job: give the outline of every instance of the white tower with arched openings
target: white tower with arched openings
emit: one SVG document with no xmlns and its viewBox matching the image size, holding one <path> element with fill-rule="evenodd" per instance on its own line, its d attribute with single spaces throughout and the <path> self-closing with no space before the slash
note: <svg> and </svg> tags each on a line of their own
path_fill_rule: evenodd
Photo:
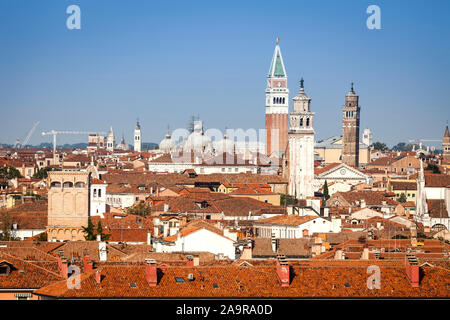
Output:
<svg viewBox="0 0 450 320">
<path fill-rule="evenodd" d="M 300 90 L 297 96 L 293 100 L 293 111 L 289 114 L 288 153 L 288 171 L 289 177 L 288 190 L 289 194 L 297 198 L 302 199 L 314 196 L 314 192 L 313 188 L 314 182 L 314 134 L 313 123 L 314 113 L 310 111 L 310 99 L 304 91 L 304 82 L 302 78 L 300 82 Z"/>
<path fill-rule="evenodd" d="M 142 144 L 141 139 L 141 128 L 139 122 L 139 120 L 137 120 L 137 123 L 134 132 L 134 151 L 137 152 L 141 152 L 141 148 Z"/>
</svg>

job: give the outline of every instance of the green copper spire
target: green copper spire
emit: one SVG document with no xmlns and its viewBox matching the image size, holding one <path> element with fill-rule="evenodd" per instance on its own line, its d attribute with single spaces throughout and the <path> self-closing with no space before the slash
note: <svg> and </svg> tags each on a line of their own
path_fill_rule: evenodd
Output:
<svg viewBox="0 0 450 320">
<path fill-rule="evenodd" d="M 279 44 L 279 39 L 277 36 L 277 42 L 272 60 L 271 62 L 269 74 L 270 77 L 286 77 L 285 67 L 284 66 L 280 48 L 278 42 Z"/>
</svg>

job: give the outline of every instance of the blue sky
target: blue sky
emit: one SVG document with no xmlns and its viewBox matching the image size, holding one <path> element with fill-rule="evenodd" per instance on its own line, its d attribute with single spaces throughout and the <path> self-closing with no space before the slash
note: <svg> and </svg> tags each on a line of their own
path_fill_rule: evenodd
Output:
<svg viewBox="0 0 450 320">
<path fill-rule="evenodd" d="M 412 138 L 441 139 L 450 113 L 450 91 L 448 87 L 450 74 L 450 1 L 377 1 L 346 0 L 342 1 L 234 1 L 54 0 L 38 1 L 16 0 L 0 0 L 0 142 L 13 143 L 16 138 L 23 139 L 35 121 L 41 122 L 29 143 L 36 144 L 50 139 L 39 134 L 43 129 L 107 131 L 112 124 L 118 139 L 124 132 L 126 141 L 131 143 L 136 117 L 140 118 L 144 142 L 158 142 L 163 138 L 169 124 L 171 128 L 186 127 L 191 115 L 200 115 L 207 128 L 264 128 L 264 90 L 276 36 L 280 36 L 280 44 L 287 72 L 291 98 L 297 94 L 299 78 L 305 78 L 305 90 L 312 99 L 312 110 L 316 112 L 315 127 L 317 140 L 341 133 L 341 109 L 351 81 L 355 81 L 355 90 L 360 95 L 361 113 L 361 129 L 371 127 L 375 139 L 392 145 Z M 81 30 L 68 30 L 66 26 L 66 9 L 71 3 L 81 7 Z M 366 26 L 366 8 L 373 3 L 381 8 L 381 30 L 369 30 Z M 65 136 L 58 138 L 58 143 L 86 142 L 87 136 Z"/>
</svg>

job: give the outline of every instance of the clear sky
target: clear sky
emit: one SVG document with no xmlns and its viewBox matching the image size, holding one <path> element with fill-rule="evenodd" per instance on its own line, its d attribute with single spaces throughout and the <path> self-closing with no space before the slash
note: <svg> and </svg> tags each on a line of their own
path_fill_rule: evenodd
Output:
<svg viewBox="0 0 450 320">
<path fill-rule="evenodd" d="M 375 141 L 382 141 L 390 145 L 413 138 L 441 139 L 450 113 L 450 1 L 377 0 L 313 1 L 237 1 L 61 0 L 30 1 L 26 0 L 0 0 L 0 142 L 13 144 L 16 138 L 23 139 L 36 120 L 41 122 L 29 143 L 36 144 L 50 139 L 39 134 L 43 129 L 108 131 L 110 124 L 114 128 L 117 141 L 124 132 L 127 143 L 131 143 L 136 117 L 140 118 L 144 142 L 160 142 L 170 124 L 171 128 L 186 127 L 191 115 L 200 115 L 207 128 L 264 128 L 264 93 L 269 65 L 278 35 L 288 77 L 288 84 L 292 98 L 297 94 L 299 78 L 305 78 L 305 90 L 312 99 L 312 111 L 316 112 L 315 124 L 316 140 L 341 133 L 341 109 L 351 81 L 355 81 L 355 91 L 360 95 L 361 115 L 361 131 L 367 127 L 372 129 Z M 81 30 L 69 30 L 66 26 L 66 8 L 73 3 L 81 7 Z M 373 3 L 381 8 L 381 30 L 368 30 L 366 8 Z M 58 138 L 58 143 L 88 142 L 85 136 L 64 136 Z"/>
</svg>

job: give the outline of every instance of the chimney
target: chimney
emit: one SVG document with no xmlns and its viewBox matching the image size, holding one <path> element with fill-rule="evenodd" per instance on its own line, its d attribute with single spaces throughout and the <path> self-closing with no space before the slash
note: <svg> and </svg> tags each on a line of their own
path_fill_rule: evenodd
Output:
<svg viewBox="0 0 450 320">
<path fill-rule="evenodd" d="M 153 261 L 149 260 L 146 260 L 145 273 L 145 278 L 147 282 L 150 287 L 155 287 L 157 284 L 157 270 L 156 263 L 153 259 Z"/>
<path fill-rule="evenodd" d="M 96 239 L 99 243 L 101 240 L 101 235 L 99 234 L 96 235 Z"/>
<path fill-rule="evenodd" d="M 151 243 L 151 235 L 150 230 L 147 230 L 147 245 L 150 245 Z"/>
<path fill-rule="evenodd" d="M 93 264 L 91 260 L 90 262 L 90 258 L 89 255 L 85 255 L 83 258 L 83 263 L 84 271 L 87 273 L 93 270 Z"/>
<path fill-rule="evenodd" d="M 249 246 L 247 246 L 243 247 L 243 249 L 242 253 L 240 257 L 240 259 L 252 259 L 252 249 L 251 245 Z"/>
<path fill-rule="evenodd" d="M 419 287 L 420 278 L 420 266 L 419 268 L 417 257 L 413 254 L 407 254 L 405 263 L 406 271 L 407 278 L 410 283 L 412 287 Z"/>
<path fill-rule="evenodd" d="M 199 256 L 194 256 L 193 259 L 193 266 L 198 266 L 199 264 Z"/>
<path fill-rule="evenodd" d="M 290 269 L 286 259 L 284 255 L 278 255 L 277 258 L 277 263 L 276 268 L 278 280 L 282 287 L 288 287 L 290 283 Z"/>
<path fill-rule="evenodd" d="M 58 264 L 61 275 L 65 278 L 68 278 L 68 270 L 67 259 L 65 258 L 58 257 Z"/>
<path fill-rule="evenodd" d="M 166 203 L 164 203 L 164 212 L 168 212 L 169 210 L 169 205 Z"/>
<path fill-rule="evenodd" d="M 361 199 L 361 203 L 360 207 L 362 208 L 366 208 L 366 203 L 365 199 Z"/>
<path fill-rule="evenodd" d="M 336 250 L 334 258 L 334 260 L 342 260 L 344 259 L 343 255 L 343 251 L 340 249 L 338 250 Z"/>
<path fill-rule="evenodd" d="M 274 234 L 272 234 L 271 244 L 272 250 L 273 252 L 277 252 L 278 246 L 279 242 L 278 244 L 278 239 L 275 238 Z"/>
<path fill-rule="evenodd" d="M 101 274 L 101 270 L 97 270 L 95 274 L 96 283 L 99 284 L 101 283 L 101 277 L 102 279 Z"/>
<path fill-rule="evenodd" d="M 369 248 L 363 248 L 363 251 L 361 256 L 361 260 L 369 260 Z"/>
</svg>

